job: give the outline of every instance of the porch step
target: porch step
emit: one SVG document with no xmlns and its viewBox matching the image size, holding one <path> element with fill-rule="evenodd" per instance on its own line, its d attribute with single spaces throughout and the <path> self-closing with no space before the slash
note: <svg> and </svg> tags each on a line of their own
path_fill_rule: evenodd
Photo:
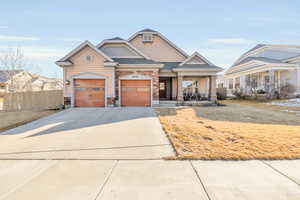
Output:
<svg viewBox="0 0 300 200">
<path fill-rule="evenodd" d="M 212 101 L 183 101 L 185 102 L 179 101 L 159 101 L 159 104 L 155 105 L 155 107 L 167 107 L 184 106 L 204 106 L 213 105 L 216 103 Z"/>
<path fill-rule="evenodd" d="M 177 101 L 173 100 L 175 101 L 159 101 L 159 104 L 172 104 L 176 105 L 177 103 Z"/>
</svg>

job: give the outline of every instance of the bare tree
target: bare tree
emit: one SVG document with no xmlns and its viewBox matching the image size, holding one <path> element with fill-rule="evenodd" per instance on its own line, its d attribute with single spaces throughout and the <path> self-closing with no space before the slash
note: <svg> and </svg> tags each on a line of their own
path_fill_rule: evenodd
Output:
<svg viewBox="0 0 300 200">
<path fill-rule="evenodd" d="M 14 79 L 14 77 L 19 70 L 23 70 L 25 69 L 27 65 L 27 61 L 22 50 L 18 47 L 14 48 L 11 47 L 0 50 L 0 70 L 4 73 L 8 80 L 9 88 L 9 92 L 15 92 L 15 91 L 18 87 L 18 83 Z"/>
</svg>

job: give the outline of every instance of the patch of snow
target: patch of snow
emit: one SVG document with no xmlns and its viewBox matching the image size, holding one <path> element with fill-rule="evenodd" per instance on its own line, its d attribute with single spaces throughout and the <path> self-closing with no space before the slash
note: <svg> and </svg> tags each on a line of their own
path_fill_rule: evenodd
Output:
<svg viewBox="0 0 300 200">
<path fill-rule="evenodd" d="M 267 104 L 282 106 L 296 107 L 300 107 L 300 98 L 296 98 L 287 100 L 279 101 L 273 101 Z"/>
</svg>

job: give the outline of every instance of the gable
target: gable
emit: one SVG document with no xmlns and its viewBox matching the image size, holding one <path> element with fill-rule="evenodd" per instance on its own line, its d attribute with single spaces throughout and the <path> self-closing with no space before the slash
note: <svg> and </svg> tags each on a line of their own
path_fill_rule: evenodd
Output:
<svg viewBox="0 0 300 200">
<path fill-rule="evenodd" d="M 185 64 L 204 64 L 207 62 L 205 62 L 199 57 L 195 57 L 197 56 L 194 57 Z"/>
<path fill-rule="evenodd" d="M 86 46 L 79 51 L 70 57 L 69 60 L 75 65 L 103 65 L 103 64 L 106 59 L 101 55 L 95 51 L 95 50 L 88 46 Z"/>
<path fill-rule="evenodd" d="M 158 34 L 154 34 L 153 37 L 153 41 L 151 42 L 143 42 L 143 39 L 141 34 L 137 34 L 136 36 L 129 41 L 132 45 L 141 51 L 152 59 L 156 61 L 167 62 L 181 62 L 186 59 L 186 56 L 181 53 L 177 49 L 164 39 L 159 36 Z"/>
<path fill-rule="evenodd" d="M 104 44 L 100 49 L 107 55 L 112 58 L 141 58 L 141 57 L 138 53 L 128 46 L 124 44 Z"/>
</svg>

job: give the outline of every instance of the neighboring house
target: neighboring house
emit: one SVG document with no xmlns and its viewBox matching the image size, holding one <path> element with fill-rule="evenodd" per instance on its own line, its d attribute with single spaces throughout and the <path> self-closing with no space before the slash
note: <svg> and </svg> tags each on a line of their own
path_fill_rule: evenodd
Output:
<svg viewBox="0 0 300 200">
<path fill-rule="evenodd" d="M 49 78 L 38 75 L 32 74 L 24 70 L 0 70 L 0 93 L 5 94 L 3 93 L 12 92 L 20 92 L 33 91 L 54 90 L 61 90 L 63 85 L 61 80 L 53 78 Z"/>
<path fill-rule="evenodd" d="M 55 63 L 63 68 L 64 80 L 64 90 L 65 102 L 70 102 L 72 106 L 82 107 L 87 106 L 150 106 L 154 104 L 158 104 L 162 100 L 174 100 L 183 101 L 184 97 L 184 89 L 186 81 L 198 82 L 197 86 L 199 94 L 211 100 L 216 100 L 216 73 L 222 69 L 214 65 L 197 52 L 189 56 L 159 32 L 149 29 L 145 29 L 134 34 L 127 40 L 117 37 L 104 40 L 96 46 L 86 41 Z"/>
<path fill-rule="evenodd" d="M 283 87 L 289 87 L 293 88 L 291 95 L 300 95 L 300 46 L 290 45 L 277 45 L 259 44 L 245 53 L 229 68 L 218 74 L 217 82 L 217 86 L 227 88 L 227 94 L 231 95 L 233 91 L 242 89 L 247 94 L 251 94 L 254 90 L 263 92 L 269 94 L 276 92 L 280 93 Z"/>
</svg>

